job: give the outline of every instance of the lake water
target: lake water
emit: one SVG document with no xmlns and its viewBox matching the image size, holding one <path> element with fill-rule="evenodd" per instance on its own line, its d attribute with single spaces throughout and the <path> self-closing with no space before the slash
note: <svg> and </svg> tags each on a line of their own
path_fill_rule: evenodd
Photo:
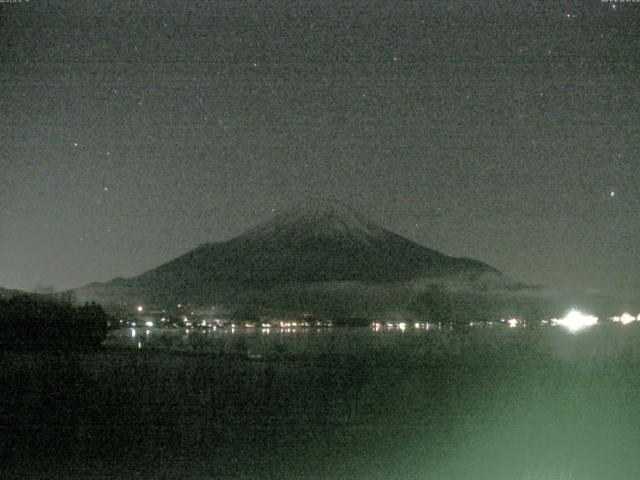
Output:
<svg viewBox="0 0 640 480">
<path fill-rule="evenodd" d="M 435 338 L 433 330 L 386 328 L 376 330 L 364 327 L 328 327 L 258 328 L 232 327 L 228 326 L 202 329 L 128 328 L 112 331 L 105 343 L 108 347 L 127 347 L 127 348 L 227 354 L 245 353 L 256 356 L 280 353 L 295 354 L 345 354 L 357 351 L 372 351 L 393 344 L 403 345 L 409 341 L 430 338 Z M 440 332 L 438 338 L 442 339 L 446 338 L 446 333 Z"/>
<path fill-rule="evenodd" d="M 419 328 L 409 326 L 405 328 L 391 327 L 376 328 L 368 327 L 330 327 L 266 328 L 222 327 L 201 329 L 125 328 L 111 331 L 105 343 L 108 348 L 122 348 L 155 351 L 168 351 L 213 354 L 241 354 L 269 357 L 278 354 L 307 355 L 392 352 L 402 356 L 406 355 L 413 356 L 461 354 L 484 349 L 507 349 L 519 342 L 542 353 L 555 356 L 558 360 L 599 362 L 611 357 L 638 352 L 640 347 L 640 325 L 620 326 L 616 325 L 600 326 L 577 333 L 571 333 L 560 327 L 549 326 L 530 329 L 521 327 L 513 329 L 502 326 L 469 328 L 463 331 L 453 331 L 447 327 L 432 325 L 427 328 L 422 323 Z"/>
<path fill-rule="evenodd" d="M 103 352 L 65 357 L 48 355 L 4 354 L 3 362 L 12 367 L 0 373 L 6 409 L 1 412 L 13 439 L 3 476 L 7 478 L 49 478 L 52 471 L 64 478 L 254 478 L 313 479 L 560 480 L 639 479 L 640 475 L 640 329 L 637 325 L 597 327 L 575 334 L 553 327 L 536 329 L 480 328 L 459 332 L 447 330 L 346 328 L 250 329 L 183 330 L 127 329 L 111 332 Z"/>
</svg>

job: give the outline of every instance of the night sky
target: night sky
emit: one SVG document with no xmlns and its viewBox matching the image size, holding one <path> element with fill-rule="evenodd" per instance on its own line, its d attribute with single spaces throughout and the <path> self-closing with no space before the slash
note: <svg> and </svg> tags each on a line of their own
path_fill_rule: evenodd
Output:
<svg viewBox="0 0 640 480">
<path fill-rule="evenodd" d="M 450 255 L 479 258 L 522 282 L 624 295 L 640 291 L 640 3 L 609 3 L 598 0 L 546 1 L 330 1 L 53 1 L 0 3 L 0 287 L 31 289 L 50 285 L 59 289 L 141 273 L 209 241 L 223 241 L 309 197 L 340 199 L 388 229 Z"/>
</svg>

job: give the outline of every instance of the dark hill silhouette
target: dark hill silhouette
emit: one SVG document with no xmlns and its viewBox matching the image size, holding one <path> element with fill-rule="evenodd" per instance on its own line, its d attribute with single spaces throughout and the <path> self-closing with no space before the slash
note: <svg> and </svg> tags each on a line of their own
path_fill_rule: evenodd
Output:
<svg viewBox="0 0 640 480">
<path fill-rule="evenodd" d="M 101 307 L 95 304 L 75 305 L 52 296 L 28 294 L 29 295 L 16 295 L 6 299 L 0 297 L 0 349 L 55 350 L 98 348 L 106 337 L 109 318 Z"/>
<path fill-rule="evenodd" d="M 7 289 L 0 287 L 0 300 L 3 299 L 7 299 L 20 295 L 24 295 L 28 293 L 20 290 L 11 289 Z"/>
</svg>

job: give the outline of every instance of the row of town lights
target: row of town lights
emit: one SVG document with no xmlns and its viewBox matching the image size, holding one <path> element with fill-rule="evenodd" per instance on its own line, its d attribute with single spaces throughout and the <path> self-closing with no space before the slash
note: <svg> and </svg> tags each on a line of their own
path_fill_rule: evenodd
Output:
<svg viewBox="0 0 640 480">
<path fill-rule="evenodd" d="M 555 318 L 541 322 L 545 325 L 549 323 L 561 326 L 572 332 L 576 332 L 595 325 L 598 323 L 598 318 L 594 316 L 582 313 L 574 308 L 562 318 Z M 611 321 L 625 325 L 636 321 L 640 321 L 640 314 L 635 317 L 628 313 L 624 313 L 620 316 L 615 316 L 610 318 Z M 500 320 L 504 323 L 506 322 L 511 329 L 525 322 L 515 318 L 505 320 Z M 402 331 L 406 331 L 407 325 L 404 321 L 396 324 L 386 323 L 388 327 L 396 326 Z M 280 322 L 282 327 L 298 326 L 296 322 Z M 138 313 L 143 313 L 144 307 L 140 304 L 136 309 Z M 373 324 L 375 330 L 379 330 L 381 325 L 377 322 Z M 144 322 L 147 327 L 153 327 L 153 321 Z M 420 328 L 422 324 L 416 323 L 414 328 Z M 203 320 L 201 326 L 207 326 L 206 320 Z M 187 317 L 183 317 L 185 323 L 189 323 Z M 266 324 L 262 324 L 262 328 L 268 328 Z M 425 325 L 428 330 L 429 326 L 427 322 Z M 472 321 L 469 326 L 475 326 Z M 306 322 L 301 322 L 302 326 Z M 180 303 L 177 307 L 181 307 Z"/>
</svg>

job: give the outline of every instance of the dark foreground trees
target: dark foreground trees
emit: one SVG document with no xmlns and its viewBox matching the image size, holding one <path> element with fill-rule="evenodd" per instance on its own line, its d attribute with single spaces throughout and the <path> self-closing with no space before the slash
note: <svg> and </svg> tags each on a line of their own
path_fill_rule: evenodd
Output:
<svg viewBox="0 0 640 480">
<path fill-rule="evenodd" d="M 94 303 L 80 306 L 48 297 L 24 295 L 4 300 L 0 299 L 0 348 L 11 349 L 58 350 L 98 348 L 106 336 L 108 318 L 102 307 Z"/>
</svg>

